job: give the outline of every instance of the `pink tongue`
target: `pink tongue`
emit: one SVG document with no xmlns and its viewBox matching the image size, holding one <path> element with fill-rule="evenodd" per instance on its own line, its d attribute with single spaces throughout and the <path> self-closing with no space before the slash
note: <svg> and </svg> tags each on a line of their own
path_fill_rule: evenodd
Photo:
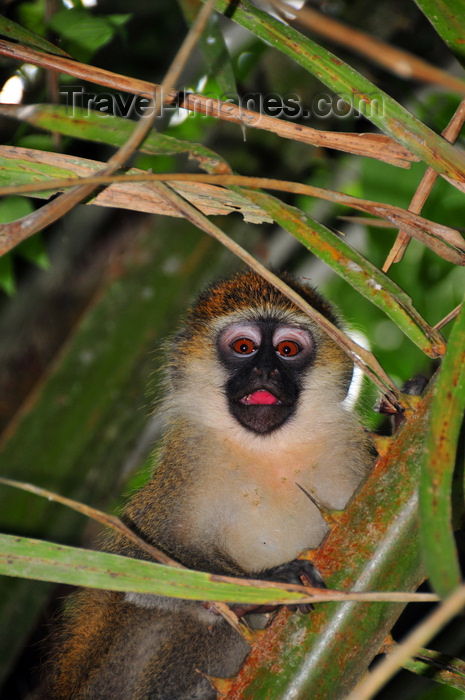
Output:
<svg viewBox="0 0 465 700">
<path fill-rule="evenodd" d="M 265 390 L 260 390 L 251 394 L 248 398 L 248 404 L 257 404 L 268 405 L 277 403 L 277 398 L 269 392 Z"/>
</svg>

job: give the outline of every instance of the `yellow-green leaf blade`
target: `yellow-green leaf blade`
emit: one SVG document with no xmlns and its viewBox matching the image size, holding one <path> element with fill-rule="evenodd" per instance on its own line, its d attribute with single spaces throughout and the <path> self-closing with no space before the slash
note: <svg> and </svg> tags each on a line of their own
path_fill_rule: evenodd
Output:
<svg viewBox="0 0 465 700">
<path fill-rule="evenodd" d="M 465 692 L 465 662 L 458 658 L 454 658 L 447 655 L 442 652 L 426 649 L 420 649 L 413 659 L 409 659 L 404 665 L 406 669 L 421 676 L 426 676 L 432 679 L 436 682 L 449 687 L 458 689 Z"/>
<path fill-rule="evenodd" d="M 186 569 L 177 569 L 148 561 L 130 558 L 107 552 L 95 551 L 60 545 L 49 542 L 10 535 L 0 534 L 0 574 L 5 575 L 96 588 L 167 596 L 195 600 L 236 601 L 261 604 L 270 601 L 300 600 L 307 597 L 299 593 L 292 594 L 280 588 L 261 588 L 244 584 L 212 581 L 210 574 Z"/>
<path fill-rule="evenodd" d="M 442 596 L 449 594 L 461 582 L 461 575 L 453 533 L 451 493 L 453 474 L 456 461 L 456 449 L 465 409 L 465 304 L 453 327 L 443 363 L 435 390 L 430 422 L 430 426 L 420 484 L 420 501 L 421 537 L 425 565 L 433 587 Z"/>
<path fill-rule="evenodd" d="M 15 40 L 22 44 L 24 44 L 46 52 L 55 54 L 66 57 L 70 55 L 33 32 L 29 30 L 10 19 L 0 16 L 0 35 L 2 35 Z"/>
<path fill-rule="evenodd" d="M 60 105 L 38 104 L 26 107 L 13 105 L 0 105 L 0 115 L 24 121 L 38 128 L 72 137 L 119 147 L 129 138 L 134 128 L 133 121 L 124 118 L 89 109 L 79 108 L 72 105 L 73 98 L 71 92 L 67 98 L 70 105 Z M 218 154 L 201 144 L 184 141 L 152 131 L 141 145 L 138 150 L 151 155 L 172 155 L 188 153 L 192 158 L 196 159 L 208 173 L 229 172 L 230 168 Z"/>
</svg>

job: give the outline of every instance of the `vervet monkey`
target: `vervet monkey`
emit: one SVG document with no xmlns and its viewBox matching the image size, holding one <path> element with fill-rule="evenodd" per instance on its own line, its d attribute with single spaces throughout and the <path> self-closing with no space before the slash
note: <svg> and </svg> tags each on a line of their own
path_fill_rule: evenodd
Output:
<svg viewBox="0 0 465 700">
<path fill-rule="evenodd" d="M 209 287 L 188 312 L 180 328 L 167 347 L 165 399 L 160 407 L 166 426 L 153 477 L 130 501 L 124 512 L 124 521 L 147 541 L 187 567 L 218 574 L 322 585 L 321 578 L 310 562 L 296 559 L 301 551 L 318 547 L 329 530 L 319 507 L 343 510 L 367 473 L 373 461 L 372 443 L 354 415 L 343 404 L 354 372 L 351 360 L 321 328 L 267 281 L 254 272 L 243 272 Z M 237 632 L 201 602 L 130 593 L 86 589 L 76 595 L 64 623 L 47 697 L 63 700 L 209 700 L 217 697 L 206 676 L 229 677 L 237 673 L 250 648 Z M 334 324 L 341 325 L 333 308 L 311 288 L 286 276 L 285 281 Z M 136 545 L 116 533 L 104 548 L 130 557 L 149 558 Z"/>
</svg>

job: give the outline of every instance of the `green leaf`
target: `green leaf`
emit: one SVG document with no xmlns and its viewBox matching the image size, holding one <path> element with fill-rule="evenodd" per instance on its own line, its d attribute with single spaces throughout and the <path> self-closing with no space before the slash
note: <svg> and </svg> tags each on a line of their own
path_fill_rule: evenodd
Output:
<svg viewBox="0 0 465 700">
<path fill-rule="evenodd" d="M 54 14 L 51 19 L 49 25 L 52 30 L 78 47 L 85 55 L 90 57 L 99 49 L 110 42 L 120 27 L 130 19 L 130 14 L 123 15 L 95 16 L 83 8 L 72 8 L 70 9 L 63 9 Z"/>
<path fill-rule="evenodd" d="M 11 20 L 4 17 L 0 16 L 0 35 L 2 35 L 26 45 L 48 53 L 56 54 L 62 56 L 70 56 L 66 52 L 55 46 L 41 37 L 37 34 L 25 28 Z"/>
<path fill-rule="evenodd" d="M 152 562 L 99 551 L 94 551 L 65 546 L 39 540 L 0 534 L 0 574 L 11 576 L 96 588 L 152 594 L 195 600 L 212 600 L 224 602 L 263 603 L 299 600 L 307 596 L 297 593 L 290 593 L 282 589 L 251 586 L 247 584 L 212 581 L 211 575 L 203 572 L 174 568 Z"/>
<path fill-rule="evenodd" d="M 0 201 L 0 223 L 7 223 L 23 217 L 35 210 L 29 198 L 14 195 L 5 198 Z M 24 241 L 15 249 L 15 253 L 23 257 L 44 269 L 48 269 L 50 265 L 48 256 L 41 237 L 37 235 Z M 13 269 L 11 265 L 5 264 L 3 273 L 4 282 L 0 282 L 0 284 L 9 295 L 14 292 Z M 11 257 L 7 254 L 6 259 Z"/>
<path fill-rule="evenodd" d="M 45 182 L 51 178 L 69 178 L 74 176 L 72 170 L 63 168 L 47 163 L 34 163 L 27 159 L 27 150 L 23 150 L 23 157 L 16 157 L 12 158 L 0 156 L 0 181 L 4 186 L 25 184 L 37 182 Z M 41 198 L 47 198 L 54 194 L 56 190 L 46 190 L 36 194 Z M 35 196 L 34 194 L 29 196 Z M 9 219 L 10 221 L 15 219 Z"/>
<path fill-rule="evenodd" d="M 34 208 L 31 202 L 28 198 L 15 195 L 4 197 L 0 202 L 0 223 L 7 223 L 27 215 L 32 212 Z"/>
<path fill-rule="evenodd" d="M 415 657 L 409 660 L 404 664 L 404 668 L 412 672 L 425 678 L 429 678 L 440 684 L 449 688 L 465 691 L 465 662 L 460 659 L 451 657 L 443 653 L 427 649 L 420 649 L 415 655 Z M 465 696 L 456 692 L 449 695 L 443 696 L 453 698 Z M 442 692 L 446 689 L 442 687 Z"/>
<path fill-rule="evenodd" d="M 18 14 L 18 18 L 21 24 L 42 37 L 45 37 L 47 31 L 45 19 L 46 9 L 46 0 L 33 0 L 29 2 L 20 3 L 17 10 Z"/>
<path fill-rule="evenodd" d="M 15 293 L 16 289 L 14 272 L 12 259 L 12 255 L 5 255 L 0 258 L 0 288 L 7 294 L 11 296 Z"/>
<path fill-rule="evenodd" d="M 450 49 L 464 65 L 465 61 L 465 0 L 415 0 L 416 3 L 423 12 Z"/>
<path fill-rule="evenodd" d="M 51 134 L 46 134 L 36 132 L 32 133 L 29 133 L 22 136 L 15 140 L 15 145 L 24 148 L 44 151 L 55 152 L 56 150 L 56 145 Z"/>
<path fill-rule="evenodd" d="M 9 105 L 0 105 L 0 114 L 26 122 L 36 127 L 76 138 L 109 144 L 118 147 L 127 141 L 134 128 L 134 123 L 127 119 L 88 109 L 73 108 L 71 104 L 67 105 L 54 105 L 40 104 L 29 107 L 26 111 L 21 106 Z M 188 153 L 191 158 L 196 159 L 204 170 L 210 173 L 225 172 L 231 172 L 223 158 L 213 151 L 203 145 L 184 141 L 152 131 L 138 150 L 151 155 L 179 155 Z M 133 100 L 130 105 L 143 109 L 143 102 L 138 103 Z M 72 94 L 67 99 L 72 103 Z"/>
<path fill-rule="evenodd" d="M 465 409 L 465 303 L 461 313 L 455 322 L 450 337 L 447 350 L 435 389 L 424 462 L 420 484 L 420 502 L 421 536 L 425 565 L 433 587 L 439 595 L 446 596 L 458 586 L 461 580 L 461 574 L 453 532 L 451 493 L 454 470 L 456 462 L 456 449 Z"/>
</svg>

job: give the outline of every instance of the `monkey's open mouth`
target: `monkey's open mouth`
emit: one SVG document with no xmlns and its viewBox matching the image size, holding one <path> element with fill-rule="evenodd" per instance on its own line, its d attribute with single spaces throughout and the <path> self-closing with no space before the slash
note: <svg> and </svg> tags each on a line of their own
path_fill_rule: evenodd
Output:
<svg viewBox="0 0 465 700">
<path fill-rule="evenodd" d="M 259 390 L 254 392 L 243 397 L 240 401 L 241 404 L 250 405 L 272 405 L 281 404 L 281 401 L 275 396 L 269 392 L 265 390 Z"/>
<path fill-rule="evenodd" d="M 262 387 L 252 391 L 244 396 L 234 399 L 229 397 L 229 409 L 236 420 L 247 429 L 255 433 L 263 435 L 270 433 L 278 428 L 290 418 L 295 409 L 297 402 L 287 402 L 285 396 L 278 398 L 280 389 L 277 386 L 276 391 L 277 395 Z"/>
</svg>

